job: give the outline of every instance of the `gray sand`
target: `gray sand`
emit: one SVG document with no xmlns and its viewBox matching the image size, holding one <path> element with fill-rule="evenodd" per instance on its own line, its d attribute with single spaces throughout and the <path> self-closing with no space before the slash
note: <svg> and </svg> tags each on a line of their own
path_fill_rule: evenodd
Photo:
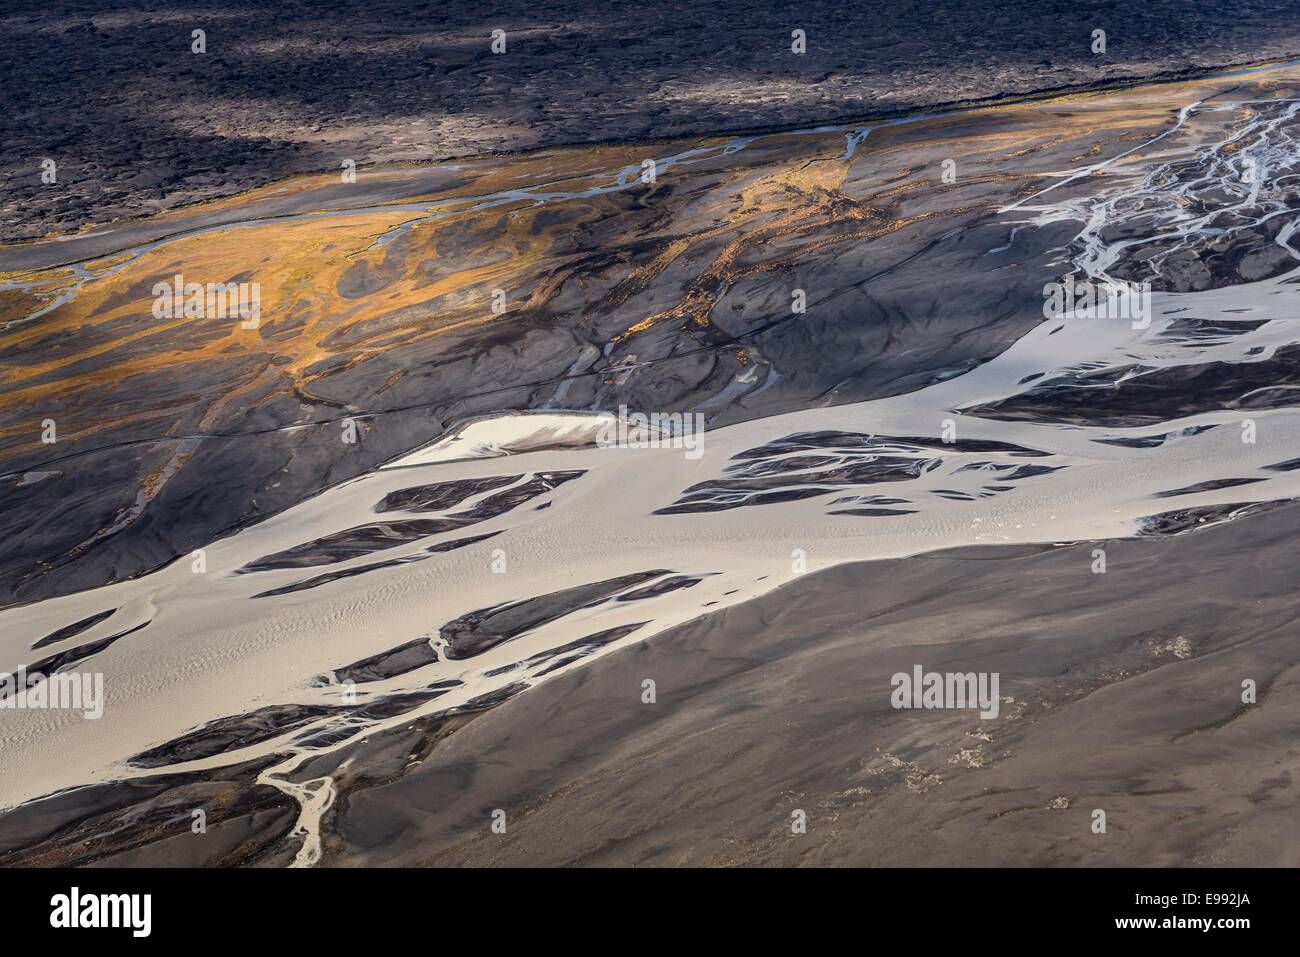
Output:
<svg viewBox="0 0 1300 957">
<path fill-rule="evenodd" d="M 153 3 L 107 12 L 96 2 L 10 3 L 0 24 L 0 69 L 6 109 L 0 115 L 6 158 L 0 173 L 0 239 L 26 239 L 231 194 L 299 172 L 338 169 L 341 162 L 419 161 L 584 142 L 653 139 L 723 131 L 787 127 L 905 112 L 941 103 L 1062 88 L 1078 88 L 1295 55 L 1300 52 L 1300 9 L 1286 0 L 1224 0 L 1211 4 L 1158 0 L 1137 3 L 1037 0 L 892 0 L 863 4 L 817 2 L 765 8 L 739 0 L 667 5 L 620 0 L 577 6 L 552 0 L 494 5 L 370 0 L 334 3 L 225 0 L 195 10 Z M 39 166 L 46 157 L 58 163 L 58 184 L 42 185 Z M 191 54 L 192 30 L 206 30 L 206 54 Z M 506 53 L 490 53 L 492 30 L 506 30 Z M 1094 29 L 1107 30 L 1106 54 L 1090 51 Z M 806 31 L 807 53 L 790 52 L 794 29 Z"/>
<path fill-rule="evenodd" d="M 1108 573 L 1091 574 L 1091 545 L 1005 552 L 985 549 L 835 568 L 733 609 L 714 614 L 542 685 L 473 721 L 394 783 L 348 795 L 328 824 L 326 863 L 478 865 L 642 864 L 967 865 L 1289 865 L 1300 863 L 1300 834 L 1294 812 L 1300 723 L 1290 555 L 1300 524 L 1295 507 L 1170 539 L 1108 542 Z M 918 664 L 935 671 L 995 671 L 1001 674 L 1002 713 L 981 721 L 973 711 L 897 711 L 890 706 L 890 675 Z M 1260 703 L 1242 708 L 1241 681 L 1256 681 Z M 489 813 L 507 810 L 507 835 L 491 834 Z M 807 834 L 790 833 L 794 809 L 808 812 Z M 641 703 L 641 682 L 657 681 L 657 704 Z M 1107 834 L 1091 833 L 1093 809 L 1107 812 Z"/>
</svg>

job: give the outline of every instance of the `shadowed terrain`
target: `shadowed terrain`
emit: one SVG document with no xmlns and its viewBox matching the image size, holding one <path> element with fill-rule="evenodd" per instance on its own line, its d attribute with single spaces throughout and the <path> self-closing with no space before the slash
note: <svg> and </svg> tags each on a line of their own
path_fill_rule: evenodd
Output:
<svg viewBox="0 0 1300 957">
<path fill-rule="evenodd" d="M 114 2 L 18 0 L 0 14 L 0 82 L 6 94 L 0 136 L 7 144 L 0 174 L 0 239 L 30 238 L 226 195 L 301 172 L 337 169 L 346 158 L 361 164 L 429 160 L 563 144 L 650 139 L 804 125 L 900 113 L 935 104 L 1094 85 L 1300 54 L 1300 9 L 1286 0 L 1146 0 L 891 0 L 866 4 L 818 2 L 763 7 L 735 0 L 666 4 L 611 0 L 581 8 L 555 0 L 518 4 L 374 0 L 254 2 L 247 0 L 120 0 Z M 58 186 L 42 185 L 39 164 L 47 157 L 59 164 Z M 506 53 L 491 54 L 492 30 L 506 30 Z M 194 29 L 206 31 L 206 54 L 190 53 Z M 807 53 L 790 53 L 794 29 L 806 32 Z M 1107 31 L 1106 53 L 1092 53 L 1092 32 Z"/>
</svg>

